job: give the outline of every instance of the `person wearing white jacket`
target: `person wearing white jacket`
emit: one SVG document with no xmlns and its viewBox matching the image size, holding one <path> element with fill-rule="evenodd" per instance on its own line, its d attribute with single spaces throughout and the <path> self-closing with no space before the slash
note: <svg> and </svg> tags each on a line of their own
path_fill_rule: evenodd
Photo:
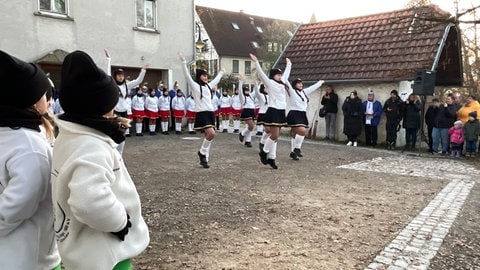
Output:
<svg viewBox="0 0 480 270">
<path fill-rule="evenodd" d="M 121 155 L 116 149 L 117 145 L 125 140 L 123 132 L 131 120 L 113 115 L 113 110 L 118 100 L 118 88 L 111 77 L 97 67 L 89 55 L 81 51 L 74 51 L 65 57 L 61 70 L 62 80 L 60 88 L 60 102 L 65 112 L 56 119 L 60 131 L 53 149 L 52 172 L 52 196 L 56 218 L 54 226 L 64 269 L 86 270 L 97 269 L 131 269 L 131 258 L 140 254 L 149 245 L 149 234 L 147 226 L 142 216 L 140 199 L 134 183 L 129 174 Z M 85 102 L 80 102 L 85 95 L 92 97 Z"/>
<path fill-rule="evenodd" d="M 51 147 L 44 134 L 40 133 L 42 129 L 46 132 L 47 137 L 53 138 L 53 128 L 43 115 L 47 113 L 48 107 L 46 95 L 47 89 L 53 88 L 44 72 L 36 65 L 22 61 L 0 50 L 0 78 L 6 91 L 3 91 L 0 101 L 0 159 L 0 222 L 0 269 L 31 270 L 60 269 L 60 257 L 56 243 L 53 225 L 53 207 L 51 199 L 51 176 L 50 172 L 52 153 Z"/>
<path fill-rule="evenodd" d="M 309 100 L 308 95 L 318 89 L 324 82 L 322 79 L 311 86 L 303 90 L 303 83 L 301 79 L 297 78 L 298 79 L 293 80 L 289 88 L 289 99 L 290 109 L 287 115 L 287 125 L 292 128 L 290 133 L 291 137 L 291 150 L 290 157 L 294 160 L 299 160 L 299 157 L 302 157 L 301 151 L 301 147 L 306 133 L 306 129 L 309 125 L 308 120 L 306 113 L 307 108 Z"/>
<path fill-rule="evenodd" d="M 208 74 L 206 70 L 202 69 L 196 69 L 196 80 L 194 81 L 190 76 L 185 57 L 182 53 L 179 53 L 179 57 L 182 63 L 182 70 L 189 86 L 192 92 L 191 92 L 195 100 L 195 107 L 196 115 L 194 127 L 195 130 L 204 130 L 204 139 L 201 147 L 197 154 L 200 160 L 200 163 L 203 168 L 210 168 L 208 162 L 211 144 L 215 136 L 215 117 L 214 113 L 215 109 L 212 103 L 212 90 L 220 80 L 224 74 L 223 70 L 219 72 L 215 78 L 210 82 L 208 82 Z"/>
</svg>

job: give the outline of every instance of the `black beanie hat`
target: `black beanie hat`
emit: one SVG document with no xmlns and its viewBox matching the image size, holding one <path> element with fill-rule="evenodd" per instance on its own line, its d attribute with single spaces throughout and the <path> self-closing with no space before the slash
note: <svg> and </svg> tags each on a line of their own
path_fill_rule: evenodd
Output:
<svg viewBox="0 0 480 270">
<path fill-rule="evenodd" d="M 292 87 L 294 87 L 295 89 L 296 84 L 301 82 L 303 81 L 299 78 L 298 78 L 292 81 Z"/>
<path fill-rule="evenodd" d="M 196 69 L 196 82 L 200 82 L 200 76 L 203 75 L 208 75 L 208 74 L 207 70 L 203 69 Z"/>
<path fill-rule="evenodd" d="M 112 77 L 107 75 L 104 71 L 98 68 L 89 55 L 82 51 L 74 51 L 66 56 L 63 63 L 61 73 L 62 78 L 60 86 L 59 98 L 62 109 L 67 113 L 79 115 L 86 115 L 101 116 L 112 110 L 118 102 L 119 96 L 119 90 Z"/>
<path fill-rule="evenodd" d="M 2 83 L 2 87 L 8 91 L 3 91 L 0 101 L 0 106 L 8 106 L 23 109 L 27 108 L 35 104 L 46 92 L 51 86 L 46 75 L 39 67 L 32 63 L 25 62 L 2 51 L 0 51 L 0 80 Z"/>
<path fill-rule="evenodd" d="M 469 113 L 468 116 L 470 116 L 474 118 L 475 119 L 477 119 L 477 112 L 475 111 L 473 111 Z"/>
<path fill-rule="evenodd" d="M 281 69 L 277 68 L 273 69 L 271 69 L 269 75 L 269 79 L 273 79 L 273 77 L 277 74 L 283 74 L 283 71 Z"/>
</svg>

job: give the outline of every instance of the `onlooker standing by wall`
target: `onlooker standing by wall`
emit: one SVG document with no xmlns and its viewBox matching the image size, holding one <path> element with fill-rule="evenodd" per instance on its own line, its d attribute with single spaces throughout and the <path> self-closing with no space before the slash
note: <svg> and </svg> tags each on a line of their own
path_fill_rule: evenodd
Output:
<svg viewBox="0 0 480 270">
<path fill-rule="evenodd" d="M 378 138 L 378 132 L 377 128 L 380 122 L 381 118 L 382 110 L 382 106 L 380 102 L 375 99 L 374 92 L 370 90 L 368 93 L 367 100 L 363 102 L 364 117 L 365 137 L 365 142 L 367 146 L 376 146 Z"/>
<path fill-rule="evenodd" d="M 434 123 L 434 127 L 432 132 L 433 142 L 433 148 L 434 152 L 438 152 L 438 146 L 441 141 L 442 147 L 442 152 L 441 150 L 442 155 L 446 155 L 448 151 L 449 147 L 449 142 L 448 129 L 453 126 L 456 119 L 456 107 L 453 101 L 453 95 L 447 95 L 444 105 L 440 107 L 440 110 L 436 118 Z"/>
<path fill-rule="evenodd" d="M 60 258 L 56 244 L 53 223 L 54 218 L 51 197 L 51 165 L 52 151 L 49 143 L 41 132 L 42 124 L 48 137 L 53 137 L 53 128 L 50 123 L 43 115 L 47 113 L 48 107 L 46 95 L 47 89 L 52 88 L 44 72 L 36 65 L 22 61 L 0 50 L 0 78 L 4 89 L 0 103 L 0 165 L 0 233 L 0 268 L 21 270 L 34 269 L 60 269 Z"/>
<path fill-rule="evenodd" d="M 429 148 L 428 151 L 433 154 L 433 142 L 432 133 L 434 126 L 435 120 L 438 115 L 440 111 L 440 102 L 438 98 L 433 98 L 432 101 L 432 105 L 430 105 L 425 114 L 425 122 L 427 126 L 428 140 L 428 144 Z"/>
<path fill-rule="evenodd" d="M 326 113 L 325 118 L 325 135 L 326 133 L 325 139 L 330 140 L 335 140 L 336 128 L 336 118 L 338 110 L 338 95 L 334 91 L 333 85 L 327 85 L 326 89 L 326 93 L 322 96 L 321 105 L 325 106 Z"/>
<path fill-rule="evenodd" d="M 363 108 L 362 102 L 358 95 L 356 91 L 352 91 L 349 97 L 346 98 L 342 106 L 342 109 L 344 117 L 344 122 L 343 133 L 347 136 L 348 140 L 347 146 L 357 146 L 357 140 L 361 133 L 362 128 Z"/>
<path fill-rule="evenodd" d="M 405 140 L 406 142 L 405 149 L 415 149 L 418 130 L 421 124 L 421 114 L 420 116 L 421 108 L 421 103 L 418 97 L 414 94 L 410 94 L 407 99 L 402 106 L 402 112 L 403 120 L 402 124 L 405 131 Z"/>
<path fill-rule="evenodd" d="M 383 110 L 385 113 L 387 121 L 386 122 L 386 148 L 390 150 L 394 150 L 396 145 L 398 126 L 402 118 L 401 111 L 402 102 L 398 94 L 398 90 L 392 90 L 390 93 L 390 98 L 385 101 L 383 108 Z"/>
<path fill-rule="evenodd" d="M 469 157 L 474 157 L 476 154 L 476 147 L 478 140 L 479 135 L 480 137 L 480 126 L 479 122 L 477 118 L 477 111 L 473 111 L 468 114 L 470 115 L 469 116 L 468 121 L 464 124 L 463 129 L 466 147 L 466 156 Z"/>
</svg>

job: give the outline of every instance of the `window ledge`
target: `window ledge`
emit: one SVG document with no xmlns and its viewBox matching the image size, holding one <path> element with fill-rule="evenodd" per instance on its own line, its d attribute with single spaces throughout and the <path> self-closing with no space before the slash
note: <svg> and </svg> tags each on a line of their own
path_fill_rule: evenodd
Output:
<svg viewBox="0 0 480 270">
<path fill-rule="evenodd" d="M 151 28 L 139 27 L 133 27 L 133 30 L 136 31 L 145 32 L 149 33 L 160 34 L 160 32 L 156 29 Z"/>
<path fill-rule="evenodd" d="M 62 14 L 50 12 L 40 11 L 36 11 L 38 12 L 34 12 L 34 13 L 35 16 L 39 16 L 51 18 L 64 20 L 73 21 L 74 19 L 68 15 L 66 14 Z"/>
</svg>

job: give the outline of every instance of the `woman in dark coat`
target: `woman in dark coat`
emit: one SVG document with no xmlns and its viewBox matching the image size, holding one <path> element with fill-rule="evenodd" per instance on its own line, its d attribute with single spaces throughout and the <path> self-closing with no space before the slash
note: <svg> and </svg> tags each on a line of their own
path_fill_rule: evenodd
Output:
<svg viewBox="0 0 480 270">
<path fill-rule="evenodd" d="M 413 149 L 415 148 L 418 129 L 420 128 L 421 122 L 421 118 L 420 114 L 421 108 L 421 104 L 418 98 L 415 94 L 410 94 L 406 101 L 402 104 L 403 126 L 406 130 L 405 134 L 405 138 L 406 142 L 405 149 Z"/>
<path fill-rule="evenodd" d="M 361 100 L 358 96 L 357 91 L 352 91 L 349 97 L 346 98 L 342 106 L 342 109 L 344 117 L 344 122 L 343 133 L 347 136 L 348 140 L 347 146 L 357 146 L 357 140 L 358 136 L 360 136 L 362 129 L 363 105 Z"/>
</svg>

